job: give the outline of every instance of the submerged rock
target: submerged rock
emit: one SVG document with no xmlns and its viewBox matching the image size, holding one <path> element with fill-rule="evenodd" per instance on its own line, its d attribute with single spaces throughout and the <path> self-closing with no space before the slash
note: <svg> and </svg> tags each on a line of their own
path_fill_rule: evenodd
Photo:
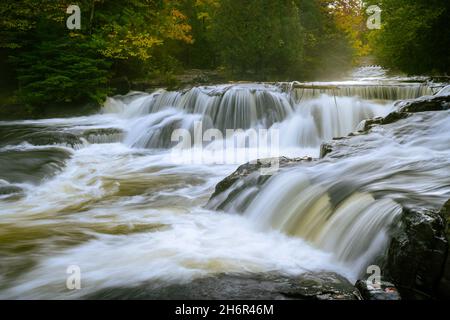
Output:
<svg viewBox="0 0 450 320">
<path fill-rule="evenodd" d="M 0 196 L 5 195 L 7 195 L 21 193 L 24 191 L 21 188 L 13 185 L 0 185 Z"/>
<path fill-rule="evenodd" d="M 222 275 L 194 280 L 190 283 L 167 285 L 148 284 L 133 288 L 115 288 L 105 289 L 85 298 L 90 299 L 116 299 L 175 300 L 357 300 L 361 299 L 359 292 L 350 282 L 336 273 L 321 272 L 323 273 L 309 273 L 294 277 L 289 277 L 281 275 L 269 275 L 263 274 L 247 275 Z"/>
<path fill-rule="evenodd" d="M 82 137 L 86 139 L 90 143 L 100 144 L 101 143 L 110 143 L 121 142 L 125 135 L 123 130 L 115 128 L 102 128 L 98 129 L 91 129 L 87 130 L 82 133 Z"/>
<path fill-rule="evenodd" d="M 14 199 L 19 198 L 23 196 L 23 189 L 17 186 L 10 184 L 6 181 L 0 179 L 0 199 L 4 200 L 5 199 Z"/>
<path fill-rule="evenodd" d="M 38 132 L 24 137 L 24 140 L 33 145 L 40 146 L 62 145 L 71 147 L 73 148 L 77 146 L 83 144 L 79 137 L 71 133 L 64 132 L 58 131 L 54 131 L 52 132 Z"/>
<path fill-rule="evenodd" d="M 2 169 L 0 172 L 0 178 L 10 183 L 40 183 L 43 179 L 52 177 L 63 169 L 66 165 L 66 161 L 71 158 L 72 153 L 67 149 L 56 147 L 47 147 L 49 148 L 22 150 L 9 150 L 0 152 L 0 166 Z"/>
</svg>

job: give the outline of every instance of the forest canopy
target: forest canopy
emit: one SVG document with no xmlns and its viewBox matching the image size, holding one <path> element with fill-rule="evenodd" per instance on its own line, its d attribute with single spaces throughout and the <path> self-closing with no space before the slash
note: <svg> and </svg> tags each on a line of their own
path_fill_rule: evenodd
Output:
<svg viewBox="0 0 450 320">
<path fill-rule="evenodd" d="M 216 70 L 227 80 L 281 81 L 298 80 L 311 80 L 338 75 L 371 54 L 385 66 L 409 73 L 448 73 L 450 64 L 449 2 L 444 0 L 384 0 L 363 2 L 356 0 L 133 0 L 126 1 L 105 0 L 3 0 L 0 5 L 0 61 L 2 72 L 0 83 L 1 88 L 14 92 L 18 102 L 29 106 L 36 110 L 50 104 L 63 105 L 87 103 L 101 103 L 107 95 L 128 92 L 134 82 L 158 78 L 170 85 L 174 80 L 174 75 L 190 69 Z M 381 30 L 367 30 L 366 7 L 376 3 L 383 9 Z M 65 10 L 74 3 L 81 8 L 81 30 L 70 30 L 65 26 L 69 15 Z"/>
</svg>

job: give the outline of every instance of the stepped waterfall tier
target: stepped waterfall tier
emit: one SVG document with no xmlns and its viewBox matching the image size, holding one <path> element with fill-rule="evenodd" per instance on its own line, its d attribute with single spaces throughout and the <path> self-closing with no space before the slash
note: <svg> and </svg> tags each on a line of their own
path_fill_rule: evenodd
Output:
<svg viewBox="0 0 450 320">
<path fill-rule="evenodd" d="M 443 85 L 398 79 L 381 79 L 363 73 L 348 81 L 313 83 L 241 83 L 195 87 L 174 91 L 160 89 L 149 93 L 137 92 L 108 98 L 100 113 L 83 117 L 0 122 L 0 298 L 121 298 L 128 297 L 173 298 L 168 288 L 177 288 L 198 297 L 197 286 L 208 286 L 207 292 L 220 298 L 221 291 L 215 291 L 211 283 L 231 286 L 249 283 L 240 289 L 244 295 L 256 283 L 266 282 L 261 298 L 287 297 L 279 292 L 267 295 L 267 291 L 284 290 L 293 279 L 319 279 L 323 282 L 349 282 L 351 288 L 342 297 L 359 297 L 352 285 L 366 276 L 367 268 L 373 265 L 386 266 L 388 280 L 401 285 L 402 281 L 390 264 L 396 247 L 413 240 L 397 241 L 405 225 L 430 225 L 411 222 L 405 213 L 425 210 L 429 221 L 439 219 L 430 213 L 439 211 L 450 198 L 450 118 L 448 88 L 436 94 Z M 82 290 L 69 290 L 65 287 L 68 268 L 76 266 L 82 274 Z M 268 174 L 263 172 L 255 159 L 277 159 L 277 170 Z M 432 229 L 437 236 L 441 224 L 436 223 Z M 427 242 L 421 240 L 421 248 L 427 248 Z M 287 280 L 281 285 L 273 278 Z M 411 247 L 401 247 L 405 253 Z"/>
</svg>

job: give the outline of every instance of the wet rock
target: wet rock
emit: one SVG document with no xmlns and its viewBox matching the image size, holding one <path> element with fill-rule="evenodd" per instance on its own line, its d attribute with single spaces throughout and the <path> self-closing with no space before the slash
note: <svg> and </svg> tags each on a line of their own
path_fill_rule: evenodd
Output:
<svg viewBox="0 0 450 320">
<path fill-rule="evenodd" d="M 82 137 L 86 139 L 88 142 L 93 143 L 111 143 L 120 142 L 124 139 L 124 134 L 123 130 L 115 128 L 102 128 L 98 129 L 93 129 L 87 130 L 82 133 Z"/>
<path fill-rule="evenodd" d="M 407 113 L 401 112 L 393 112 L 381 120 L 380 124 L 383 125 L 394 123 L 398 121 L 407 118 L 409 115 Z"/>
<path fill-rule="evenodd" d="M 443 267 L 442 276 L 439 283 L 438 288 L 438 296 L 446 299 L 450 299 L 450 248 L 447 252 L 446 262 Z M 441 211 L 441 215 L 445 218 L 447 224 L 446 229 L 447 240 L 450 241 L 450 230 L 449 226 L 450 218 L 450 199 L 443 207 Z"/>
<path fill-rule="evenodd" d="M 375 126 L 378 125 L 382 124 L 382 122 L 384 118 L 380 117 L 376 117 L 378 118 L 368 119 L 363 121 L 363 125 L 362 126 L 361 131 L 366 132 L 368 131 Z"/>
<path fill-rule="evenodd" d="M 409 117 L 411 113 L 425 112 L 430 111 L 444 111 L 450 109 L 450 96 L 444 95 L 438 95 L 434 96 L 427 96 L 412 100 L 400 101 L 396 102 L 397 111 L 392 112 L 384 118 L 380 117 L 369 119 L 364 121 L 361 130 L 363 132 L 367 132 L 375 126 L 380 125 L 385 125 L 390 124 Z"/>
<path fill-rule="evenodd" d="M 412 100 L 402 101 L 396 103 L 396 107 L 397 107 L 400 113 L 412 113 L 432 111 L 444 111 L 450 109 L 450 95 L 436 95 L 434 96 L 427 96 Z"/>
<path fill-rule="evenodd" d="M 438 285 L 441 280 L 443 267 L 447 259 L 448 243 L 446 235 L 446 222 L 439 211 L 414 209 L 404 209 L 404 212 L 393 233 L 390 245 L 387 253 L 384 267 L 382 268 L 386 276 L 393 280 L 403 297 L 407 299 L 427 299 L 438 295 Z"/>
<path fill-rule="evenodd" d="M 359 291 L 364 300 L 401 300 L 400 294 L 394 284 L 390 282 L 382 280 L 378 285 L 374 285 L 369 283 L 365 280 L 360 280 L 356 283 L 356 287 Z"/>
<path fill-rule="evenodd" d="M 320 152 L 320 158 L 324 158 L 325 157 L 333 151 L 333 143 L 331 142 L 327 142 L 329 143 L 324 143 L 321 145 Z"/>
<path fill-rule="evenodd" d="M 54 145 L 64 145 L 69 146 L 73 148 L 77 146 L 83 144 L 79 137 L 71 133 L 65 132 L 55 131 L 53 132 L 39 132 L 28 135 L 24 137 L 24 140 L 33 145 L 39 146 Z"/>
<path fill-rule="evenodd" d="M 303 275 L 291 283 L 289 289 L 284 289 L 281 291 L 286 297 L 311 300 L 360 300 L 361 297 L 358 291 L 350 282 L 338 274 L 332 273 L 308 273 Z"/>
<path fill-rule="evenodd" d="M 215 191 L 211 197 L 206 207 L 210 209 L 219 210 L 224 210 L 228 204 L 232 202 L 237 197 L 246 189 L 250 186 L 254 187 L 253 192 L 253 196 L 257 193 L 259 189 L 277 170 L 304 163 L 311 162 L 313 159 L 309 157 L 299 158 L 295 158 L 279 157 L 281 158 L 262 159 L 242 165 L 232 174 L 216 185 Z M 252 194 L 249 194 L 239 208 L 234 208 L 243 211 L 252 198 Z"/>
<path fill-rule="evenodd" d="M 190 283 L 169 285 L 165 286 L 151 283 L 134 288 L 112 288 L 103 290 L 85 298 L 90 299 L 114 299 L 177 300 L 356 300 L 361 299 L 358 290 L 347 280 L 338 274 L 325 272 L 321 273 L 309 273 L 296 277 L 288 277 L 281 275 L 265 275 L 261 274 L 251 275 L 222 275 L 194 280 Z"/>
<path fill-rule="evenodd" d="M 15 194 L 21 193 L 24 191 L 19 187 L 11 185 L 0 185 L 0 196 Z"/>
</svg>

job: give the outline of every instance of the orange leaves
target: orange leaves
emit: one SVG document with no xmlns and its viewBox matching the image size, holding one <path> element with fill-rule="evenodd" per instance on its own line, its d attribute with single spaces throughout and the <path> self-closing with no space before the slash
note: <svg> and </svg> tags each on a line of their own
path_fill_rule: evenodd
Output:
<svg viewBox="0 0 450 320">
<path fill-rule="evenodd" d="M 193 43 L 192 37 L 190 33 L 192 28 L 187 22 L 187 18 L 182 12 L 175 8 L 171 10 L 168 22 L 165 27 L 165 31 L 167 38 L 174 40 L 179 40 L 188 43 Z"/>
</svg>

